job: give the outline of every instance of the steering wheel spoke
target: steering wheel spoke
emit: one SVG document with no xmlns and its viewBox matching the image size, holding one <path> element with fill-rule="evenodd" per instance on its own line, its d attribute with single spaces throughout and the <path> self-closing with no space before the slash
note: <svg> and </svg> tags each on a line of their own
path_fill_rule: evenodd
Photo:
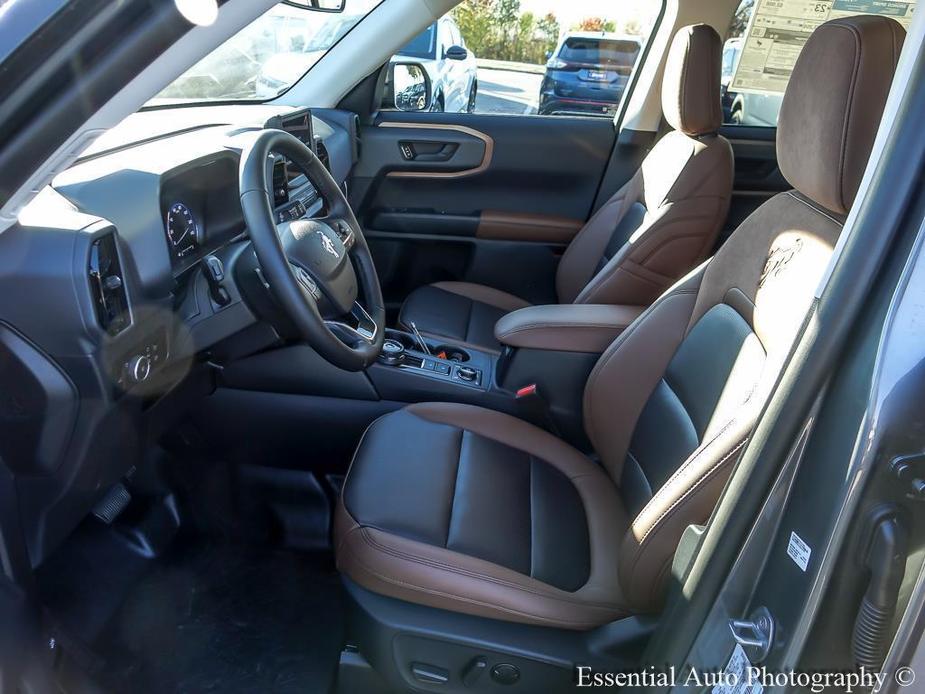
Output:
<svg viewBox="0 0 925 694">
<path fill-rule="evenodd" d="M 289 263 L 301 289 L 309 295 L 317 304 L 323 297 L 317 283 L 305 269 L 293 263 Z"/>
<path fill-rule="evenodd" d="M 356 242 L 356 233 L 350 223 L 341 217 L 329 215 L 316 220 L 326 224 L 333 230 L 340 239 L 348 253 L 352 250 Z"/>
<path fill-rule="evenodd" d="M 331 331 L 347 344 L 355 343 L 358 339 L 371 344 L 375 342 L 379 331 L 375 321 L 359 302 L 355 302 L 350 312 L 340 320 L 326 320 L 325 323 Z"/>
</svg>

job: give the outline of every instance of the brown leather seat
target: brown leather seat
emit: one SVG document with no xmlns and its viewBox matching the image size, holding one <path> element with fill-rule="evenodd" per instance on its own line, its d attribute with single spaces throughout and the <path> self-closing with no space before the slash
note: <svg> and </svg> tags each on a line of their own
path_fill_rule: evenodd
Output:
<svg viewBox="0 0 925 694">
<path fill-rule="evenodd" d="M 713 259 L 672 287 L 610 345 L 589 376 L 584 399 L 585 426 L 601 462 L 597 463 L 549 433 L 505 414 L 455 403 L 414 405 L 383 417 L 370 427 L 356 453 L 336 516 L 337 565 L 352 580 L 371 591 L 424 605 L 504 620 L 584 630 L 628 614 L 657 610 L 663 598 L 673 554 L 685 526 L 706 522 L 768 396 L 805 317 L 854 198 L 870 151 L 903 40 L 903 30 L 894 20 L 869 16 L 835 20 L 816 29 L 797 62 L 781 111 L 778 132 L 778 162 L 794 189 L 768 201 L 743 223 Z"/>
<path fill-rule="evenodd" d="M 728 211 L 733 179 L 733 157 L 729 143 L 717 133 L 722 121 L 720 97 L 721 40 L 715 30 L 705 24 L 681 28 L 671 46 L 662 86 L 662 105 L 665 118 L 674 130 L 662 137 L 632 178 L 586 223 L 569 245 L 557 269 L 555 292 L 560 303 L 619 304 L 646 306 L 656 299 L 665 289 L 710 254 Z M 500 347 L 493 333 L 494 325 L 505 313 L 531 305 L 524 299 L 486 286 L 463 282 L 443 282 L 415 289 L 406 299 L 398 321 L 407 328 L 413 323 L 423 333 L 438 339 L 447 338 L 495 350 Z"/>
</svg>

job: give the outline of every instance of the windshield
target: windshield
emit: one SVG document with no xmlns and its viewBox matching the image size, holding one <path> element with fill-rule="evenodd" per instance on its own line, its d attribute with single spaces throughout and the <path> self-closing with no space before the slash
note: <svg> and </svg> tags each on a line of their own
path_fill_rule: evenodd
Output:
<svg viewBox="0 0 925 694">
<path fill-rule="evenodd" d="M 383 0 L 346 0 L 343 13 L 329 13 L 281 3 L 276 5 L 202 59 L 149 102 L 149 106 L 222 100 L 263 100 L 275 97 L 295 83 L 337 42 Z"/>
<path fill-rule="evenodd" d="M 433 57 L 435 33 L 436 24 L 431 24 L 428 28 L 412 40 L 399 51 L 400 55 L 423 58 Z"/>
</svg>

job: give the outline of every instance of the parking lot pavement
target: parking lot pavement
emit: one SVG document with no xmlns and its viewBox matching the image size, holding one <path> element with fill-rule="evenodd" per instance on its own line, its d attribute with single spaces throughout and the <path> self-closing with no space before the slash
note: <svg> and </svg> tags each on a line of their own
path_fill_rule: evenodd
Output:
<svg viewBox="0 0 925 694">
<path fill-rule="evenodd" d="M 538 98 L 543 75 L 502 70 L 478 68 L 479 85 L 475 111 L 479 113 L 510 114 L 533 114 L 537 112 Z"/>
</svg>

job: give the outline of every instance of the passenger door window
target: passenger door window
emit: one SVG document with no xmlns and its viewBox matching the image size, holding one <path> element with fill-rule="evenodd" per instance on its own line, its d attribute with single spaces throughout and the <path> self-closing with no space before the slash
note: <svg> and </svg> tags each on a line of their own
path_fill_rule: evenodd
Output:
<svg viewBox="0 0 925 694">
<path fill-rule="evenodd" d="M 575 0 L 566 4 L 558 0 L 464 0 L 445 19 L 446 45 L 467 48 L 467 56 L 444 62 L 453 64 L 441 68 L 442 75 L 432 74 L 428 65 L 422 66 L 436 89 L 430 108 L 447 111 L 515 115 L 614 117 L 630 83 L 632 74 L 653 29 L 662 5 L 658 0 L 624 0 L 619 3 L 606 3 L 599 0 Z M 421 85 L 399 84 L 396 71 L 396 104 L 418 106 Z M 413 62 L 408 53 L 392 61 Z M 415 98 L 405 98 L 403 90 Z M 449 94 L 457 95 L 450 104 Z"/>
</svg>

